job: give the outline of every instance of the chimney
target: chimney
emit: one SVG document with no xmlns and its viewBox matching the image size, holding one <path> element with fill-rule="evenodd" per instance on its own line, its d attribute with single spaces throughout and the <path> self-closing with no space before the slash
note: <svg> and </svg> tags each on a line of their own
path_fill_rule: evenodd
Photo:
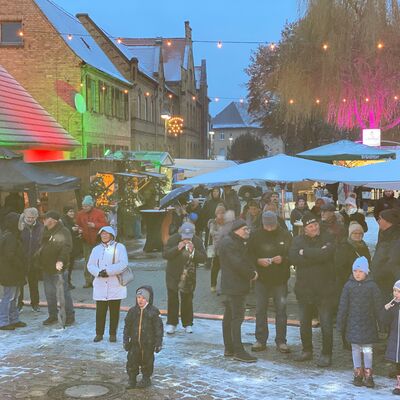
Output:
<svg viewBox="0 0 400 400">
<path fill-rule="evenodd" d="M 185 21 L 185 36 L 186 40 L 191 41 L 192 39 L 192 30 L 190 26 L 190 22 L 189 21 Z"/>
</svg>

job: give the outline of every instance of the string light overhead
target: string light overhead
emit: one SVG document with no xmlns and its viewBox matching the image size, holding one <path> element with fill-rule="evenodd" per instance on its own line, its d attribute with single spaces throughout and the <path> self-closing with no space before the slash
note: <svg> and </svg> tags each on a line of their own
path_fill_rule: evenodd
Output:
<svg viewBox="0 0 400 400">
<path fill-rule="evenodd" d="M 73 39 L 73 35 L 72 34 L 68 34 L 67 37 L 67 39 L 71 41 Z"/>
<path fill-rule="evenodd" d="M 220 41 L 217 42 L 217 46 L 220 50 L 222 47 L 222 42 Z"/>
</svg>

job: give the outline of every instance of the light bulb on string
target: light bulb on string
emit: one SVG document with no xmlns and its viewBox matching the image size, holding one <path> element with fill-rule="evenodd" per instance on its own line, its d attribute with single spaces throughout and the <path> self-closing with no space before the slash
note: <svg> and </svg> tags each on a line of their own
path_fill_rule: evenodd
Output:
<svg viewBox="0 0 400 400">
<path fill-rule="evenodd" d="M 380 42 L 377 44 L 377 48 L 379 49 L 383 49 L 384 45 L 382 42 Z"/>
<path fill-rule="evenodd" d="M 122 39 L 121 38 L 117 38 L 117 43 L 120 44 L 122 43 Z"/>
<path fill-rule="evenodd" d="M 395 99 L 397 101 L 399 98 L 396 94 L 394 97 L 394 101 Z"/>
<path fill-rule="evenodd" d="M 215 100 L 215 102 L 219 102 L 219 98 L 217 97 L 213 100 Z"/>
<path fill-rule="evenodd" d="M 329 44 L 325 43 L 322 45 L 322 49 L 325 51 L 327 51 L 329 46 L 327 45 Z"/>
<path fill-rule="evenodd" d="M 292 99 L 290 99 L 289 102 L 290 105 L 293 105 L 294 104 L 294 100 Z"/>
<path fill-rule="evenodd" d="M 244 103 L 244 101 L 241 97 L 240 102 L 240 103 Z"/>
<path fill-rule="evenodd" d="M 369 103 L 367 102 L 369 102 L 369 98 L 367 96 L 365 99 L 365 102 Z"/>
<path fill-rule="evenodd" d="M 166 42 L 167 46 L 171 46 L 172 44 L 171 40 L 167 40 Z"/>
<path fill-rule="evenodd" d="M 316 101 L 315 101 L 318 106 L 320 103 L 320 99 L 317 98 Z"/>
<path fill-rule="evenodd" d="M 217 46 L 220 50 L 222 47 L 222 42 L 220 41 L 217 42 Z"/>
<path fill-rule="evenodd" d="M 67 39 L 71 41 L 73 39 L 73 35 L 72 34 L 68 34 L 67 37 Z"/>
<path fill-rule="evenodd" d="M 18 31 L 18 36 L 23 37 L 24 36 L 24 32 L 21 30 Z"/>
<path fill-rule="evenodd" d="M 276 46 L 276 44 L 275 43 L 271 43 L 269 46 L 270 50 L 273 50 L 271 51 L 275 50 Z"/>
<path fill-rule="evenodd" d="M 347 101 L 346 98 L 343 98 L 342 101 L 344 103 L 348 102 Z"/>
</svg>

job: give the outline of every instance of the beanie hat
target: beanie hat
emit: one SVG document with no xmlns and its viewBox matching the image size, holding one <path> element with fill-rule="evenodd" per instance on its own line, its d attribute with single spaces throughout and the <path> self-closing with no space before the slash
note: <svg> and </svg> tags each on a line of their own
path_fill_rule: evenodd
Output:
<svg viewBox="0 0 400 400">
<path fill-rule="evenodd" d="M 336 208 L 334 204 L 330 202 L 324 204 L 320 207 L 321 211 L 328 211 L 335 212 L 336 210 Z"/>
<path fill-rule="evenodd" d="M 92 197 L 93 196 L 87 195 L 86 195 L 83 200 L 82 203 L 83 206 L 92 206 L 94 205 L 94 201 Z"/>
<path fill-rule="evenodd" d="M 182 239 L 192 239 L 194 235 L 195 231 L 195 227 L 194 227 L 193 223 L 189 222 L 184 222 L 179 229 L 179 231 L 178 231 L 180 234 Z"/>
<path fill-rule="evenodd" d="M 306 212 L 308 213 L 305 213 L 302 219 L 303 227 L 305 227 L 310 224 L 316 222 L 318 222 L 314 214 L 310 212 Z"/>
<path fill-rule="evenodd" d="M 357 207 L 356 202 L 356 200 L 352 197 L 347 197 L 345 201 L 345 205 L 350 205 L 354 207 L 355 208 Z"/>
<path fill-rule="evenodd" d="M 51 218 L 57 221 L 60 219 L 60 215 L 57 211 L 51 210 L 47 212 L 46 212 L 44 216 L 44 219 Z"/>
<path fill-rule="evenodd" d="M 235 219 L 237 220 L 233 221 L 231 228 L 231 232 L 234 232 L 243 227 L 248 225 L 247 224 L 246 221 L 242 219 Z"/>
<path fill-rule="evenodd" d="M 264 211 L 262 215 L 262 222 L 264 226 L 272 226 L 277 225 L 277 216 L 274 212 L 270 211 Z"/>
<path fill-rule="evenodd" d="M 196 222 L 198 219 L 198 214 L 194 212 L 190 213 L 188 217 L 189 217 L 189 218 L 192 222 Z"/>
<path fill-rule="evenodd" d="M 367 274 L 369 273 L 369 266 L 367 258 L 364 256 L 360 257 L 358 257 L 354 262 L 352 267 L 352 271 L 359 270 Z"/>
<path fill-rule="evenodd" d="M 140 296 L 139 295 L 143 297 L 147 300 L 148 303 L 150 299 L 150 293 L 147 289 L 143 288 L 139 288 L 136 292 L 136 296 Z"/>
<path fill-rule="evenodd" d="M 98 231 L 98 235 L 100 235 L 103 231 L 108 233 L 112 235 L 114 239 L 116 238 L 116 234 L 114 229 L 110 226 L 105 226 L 99 229 L 101 230 Z"/>
<path fill-rule="evenodd" d="M 400 280 L 398 280 L 394 283 L 393 288 L 393 289 L 397 289 L 400 290 Z"/>
<path fill-rule="evenodd" d="M 399 225 L 400 223 L 400 214 L 398 210 L 394 209 L 387 209 L 389 210 L 384 210 L 379 213 L 380 217 L 386 221 L 394 225 Z"/>
<path fill-rule="evenodd" d="M 351 235 L 356 231 L 361 231 L 364 235 L 364 231 L 363 228 L 360 224 L 355 221 L 352 221 L 349 226 L 348 231 L 349 234 L 348 237 L 351 238 Z"/>
</svg>

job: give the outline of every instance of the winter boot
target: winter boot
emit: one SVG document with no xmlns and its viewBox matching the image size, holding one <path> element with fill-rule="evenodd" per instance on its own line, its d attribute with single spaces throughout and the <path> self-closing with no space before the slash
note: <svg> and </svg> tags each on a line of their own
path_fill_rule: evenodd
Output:
<svg viewBox="0 0 400 400">
<path fill-rule="evenodd" d="M 361 368 L 354 368 L 354 374 L 353 381 L 353 385 L 360 387 L 363 385 L 363 369 Z"/>
<path fill-rule="evenodd" d="M 137 383 L 137 388 L 139 388 L 143 389 L 149 387 L 151 385 L 151 381 L 150 377 L 144 376 L 143 376 L 141 381 Z"/>
<path fill-rule="evenodd" d="M 233 358 L 238 361 L 249 363 L 253 363 L 257 361 L 257 358 L 253 356 L 252 356 L 244 350 L 239 353 L 236 353 Z"/>
<path fill-rule="evenodd" d="M 375 386 L 375 382 L 374 384 L 372 369 L 370 368 L 365 368 L 364 371 L 364 385 L 368 388 L 374 388 Z"/>
<path fill-rule="evenodd" d="M 129 375 L 129 379 L 128 384 L 126 388 L 126 389 L 130 390 L 128 389 L 135 389 L 137 385 L 137 376 L 135 375 Z"/>
<path fill-rule="evenodd" d="M 397 380 L 396 387 L 393 389 L 392 394 L 396 395 L 400 395 L 400 375 L 397 375 Z"/>
</svg>

